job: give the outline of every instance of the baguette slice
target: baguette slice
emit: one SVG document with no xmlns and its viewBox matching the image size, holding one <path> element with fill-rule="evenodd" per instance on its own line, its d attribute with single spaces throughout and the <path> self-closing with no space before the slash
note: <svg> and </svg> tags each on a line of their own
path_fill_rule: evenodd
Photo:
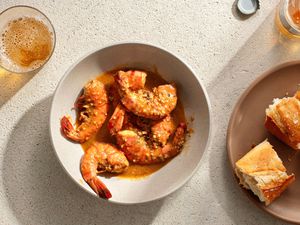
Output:
<svg viewBox="0 0 300 225">
<path fill-rule="evenodd" d="M 260 201 L 265 202 L 265 205 L 268 205 L 280 195 L 295 179 L 295 174 L 287 175 L 285 167 L 270 143 L 266 140 L 255 147 L 251 150 L 243 157 L 239 160 L 236 163 L 235 173 L 239 179 L 241 185 L 245 188 L 250 190 L 259 197 Z"/>
<path fill-rule="evenodd" d="M 300 91 L 298 91 L 294 97 L 288 97 L 280 99 L 274 99 L 274 103 L 266 109 L 266 113 L 265 126 L 269 132 L 275 136 L 280 140 L 288 145 L 292 148 L 296 150 L 300 150 Z"/>
</svg>

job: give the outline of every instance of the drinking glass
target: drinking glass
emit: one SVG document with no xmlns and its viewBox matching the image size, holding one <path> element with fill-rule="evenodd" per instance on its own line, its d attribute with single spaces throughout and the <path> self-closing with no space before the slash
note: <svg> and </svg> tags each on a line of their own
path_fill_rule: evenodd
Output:
<svg viewBox="0 0 300 225">
<path fill-rule="evenodd" d="M 54 27 L 46 15 L 37 9 L 29 6 L 20 5 L 18 6 L 14 6 L 7 9 L 0 13 L 0 68 L 4 69 L 9 72 L 16 73 L 29 73 L 39 69 L 47 63 L 54 51 L 56 39 Z"/>
<path fill-rule="evenodd" d="M 293 38 L 300 39 L 300 0 L 281 0 L 281 1 L 278 7 L 276 15 L 276 23 L 279 30 L 282 34 L 289 38 Z"/>
</svg>

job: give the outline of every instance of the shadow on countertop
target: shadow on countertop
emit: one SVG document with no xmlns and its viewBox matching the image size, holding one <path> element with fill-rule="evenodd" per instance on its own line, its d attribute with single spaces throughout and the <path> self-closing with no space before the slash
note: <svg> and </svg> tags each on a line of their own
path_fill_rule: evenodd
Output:
<svg viewBox="0 0 300 225">
<path fill-rule="evenodd" d="M 209 158 L 209 164 L 211 183 L 216 184 L 212 186 L 213 192 L 221 205 L 231 219 L 237 224 L 288 224 L 271 216 L 267 213 L 255 207 L 241 190 L 233 176 L 233 172 L 229 164 L 226 146 L 226 135 L 229 119 L 234 106 L 240 96 L 253 80 L 265 71 L 274 66 L 290 60 L 296 60 L 300 52 L 295 52 L 288 48 L 281 42 L 281 38 L 274 24 L 275 11 L 273 11 L 240 49 L 237 53 L 220 72 L 216 79 L 211 82 L 208 87 L 208 93 L 211 100 L 212 108 L 212 112 L 222 112 L 224 116 L 213 115 L 213 124 L 218 127 L 213 130 L 213 140 L 218 139 L 218 144 L 212 145 Z M 262 48 L 257 48 L 258 44 Z"/>
<path fill-rule="evenodd" d="M 51 101 L 51 95 L 35 105 L 28 111 L 24 115 L 20 120 L 10 135 L 6 148 L 3 165 L 3 183 L 8 203 L 18 221 L 22 224 L 48 224 L 70 224 L 74 225 L 91 224 L 150 224 L 154 219 L 163 204 L 163 200 L 137 205 L 118 205 L 103 201 L 94 197 L 82 190 L 67 175 L 59 163 L 52 148 L 48 130 L 49 113 Z"/>
<path fill-rule="evenodd" d="M 39 68 L 38 70 L 31 72 L 22 74 L 18 74 L 10 72 L 4 69 L 0 66 L 0 91 L 1 89 L 0 98 L 0 108 L 11 98 L 25 85 L 41 70 Z"/>
</svg>

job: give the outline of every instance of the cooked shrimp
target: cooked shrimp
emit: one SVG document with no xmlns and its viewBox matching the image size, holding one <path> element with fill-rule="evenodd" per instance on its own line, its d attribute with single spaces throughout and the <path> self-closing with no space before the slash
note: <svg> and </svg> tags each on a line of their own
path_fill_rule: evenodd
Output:
<svg viewBox="0 0 300 225">
<path fill-rule="evenodd" d="M 158 143 L 162 146 L 166 145 L 167 142 L 170 136 L 171 135 L 175 132 L 176 128 L 175 122 L 174 122 L 173 118 L 169 115 L 162 119 L 163 120 L 158 121 L 151 126 L 151 130 L 152 140 Z"/>
<path fill-rule="evenodd" d="M 181 150 L 185 141 L 186 127 L 186 123 L 180 123 L 176 130 L 174 135 L 172 139 L 168 141 L 166 145 L 162 147 L 156 145 L 152 143 L 147 142 L 141 133 L 131 130 L 123 130 L 117 133 L 116 138 L 117 136 L 117 142 L 121 149 L 125 154 L 128 160 L 134 163 L 141 164 L 150 164 L 155 163 L 162 162 L 168 159 L 177 155 Z"/>
<path fill-rule="evenodd" d="M 144 88 L 147 74 L 145 72 L 136 70 L 130 70 L 126 72 L 122 71 L 119 71 L 115 77 L 115 80 L 119 81 L 116 83 L 120 85 L 120 87 L 121 87 L 127 90 L 129 90 L 128 89 L 132 91 L 137 90 Z"/>
<path fill-rule="evenodd" d="M 125 126 L 129 119 L 128 117 L 128 113 L 124 107 L 120 102 L 120 97 L 118 93 L 118 87 L 116 83 L 110 87 L 110 96 L 112 103 L 113 107 L 115 107 L 115 110 L 108 123 L 108 129 L 111 135 L 113 136 Z M 141 71 L 135 71 L 130 70 L 126 72 L 135 76 L 119 75 L 123 78 L 120 81 L 124 87 L 129 88 L 132 90 L 137 90 L 143 88 L 144 88 L 146 80 L 146 73 Z"/>
<path fill-rule="evenodd" d="M 121 173 L 125 171 L 128 167 L 129 163 L 125 156 L 123 152 L 122 152 L 112 145 L 110 144 L 95 142 L 86 152 L 82 158 L 80 167 L 83 178 L 95 192 L 99 197 L 107 199 L 112 197 L 111 193 L 107 188 L 105 184 L 97 177 L 97 175 L 104 172 L 117 173 Z"/>
<path fill-rule="evenodd" d="M 152 120 L 145 118 L 136 116 L 128 113 L 129 115 L 127 120 L 131 122 L 127 122 L 123 127 L 123 129 L 138 129 L 142 131 L 143 133 L 148 135 L 148 139 L 151 139 L 151 141 L 158 145 L 163 146 L 166 144 L 170 136 L 174 133 L 176 129 L 176 125 L 174 120 L 172 116 L 168 115 L 164 118 L 160 120 Z"/>
<path fill-rule="evenodd" d="M 92 80 L 85 85 L 83 95 L 79 97 L 74 107 L 77 108 L 79 115 L 79 126 L 75 129 L 72 124 L 69 117 L 65 116 L 61 119 L 61 129 L 63 134 L 68 138 L 73 141 L 77 142 L 82 143 L 88 140 L 103 124 L 107 116 L 108 108 L 109 107 L 107 94 L 104 86 L 101 82 L 96 80 Z"/>
<path fill-rule="evenodd" d="M 153 141 L 162 146 L 166 144 L 169 138 L 176 130 L 176 126 L 174 121 L 171 115 L 167 115 L 166 117 L 161 120 L 155 121 L 136 116 L 127 112 L 125 108 L 119 103 L 116 108 L 108 123 L 108 129 L 111 135 L 114 136 L 120 131 L 126 129 L 134 130 L 135 129 L 140 129 L 146 134 L 151 134 L 152 141 Z"/>
<path fill-rule="evenodd" d="M 113 114 L 110 119 L 108 123 L 108 129 L 110 133 L 112 136 L 116 135 L 118 131 L 120 131 L 123 127 L 127 120 L 127 114 L 125 108 L 120 104 L 118 104 L 115 109 Z"/>
<path fill-rule="evenodd" d="M 151 91 L 147 90 L 143 88 L 138 89 L 134 82 L 140 81 L 145 79 L 145 73 L 141 72 L 131 71 L 123 72 L 125 71 L 119 71 L 115 77 L 116 82 L 119 88 L 118 88 L 121 99 L 122 104 L 130 111 L 139 116 L 155 120 L 160 119 L 171 113 L 171 111 L 175 108 L 177 103 L 177 99 L 176 88 L 172 85 L 169 84 L 156 87 Z"/>
</svg>

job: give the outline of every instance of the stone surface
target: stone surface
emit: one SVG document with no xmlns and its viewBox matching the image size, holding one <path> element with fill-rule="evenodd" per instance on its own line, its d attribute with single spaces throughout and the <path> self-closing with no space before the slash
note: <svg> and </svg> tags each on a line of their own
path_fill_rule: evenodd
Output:
<svg viewBox="0 0 300 225">
<path fill-rule="evenodd" d="M 189 0 L 167 1 L 157 0 L 147 1 L 121 0 L 117 1 L 97 0 L 86 1 L 32 0 L 0 0 L 0 11 L 16 4 L 24 4 L 33 6 L 43 11 L 52 21 L 56 30 L 57 42 L 55 52 L 48 64 L 35 76 L 8 74 L 0 69 L 0 224 L 70 224 L 74 225 L 91 224 L 239 224 L 286 224 L 272 217 L 254 206 L 239 189 L 234 180 L 227 159 L 225 144 L 226 129 L 232 109 L 237 99 L 249 84 L 264 71 L 277 64 L 298 58 L 299 52 L 297 48 L 282 44 L 274 25 L 274 17 L 277 0 L 261 1 L 261 9 L 254 15 L 248 18 L 239 18 L 235 13 L 232 0 Z M 92 197 L 74 184 L 57 161 L 51 146 L 48 131 L 49 110 L 53 93 L 58 82 L 74 61 L 95 48 L 122 41 L 143 41 L 160 45 L 184 58 L 194 69 L 207 89 L 212 104 L 213 120 L 212 142 L 203 157 L 198 171 L 184 187 L 164 199 L 146 204 L 127 206 L 110 204 Z"/>
</svg>

